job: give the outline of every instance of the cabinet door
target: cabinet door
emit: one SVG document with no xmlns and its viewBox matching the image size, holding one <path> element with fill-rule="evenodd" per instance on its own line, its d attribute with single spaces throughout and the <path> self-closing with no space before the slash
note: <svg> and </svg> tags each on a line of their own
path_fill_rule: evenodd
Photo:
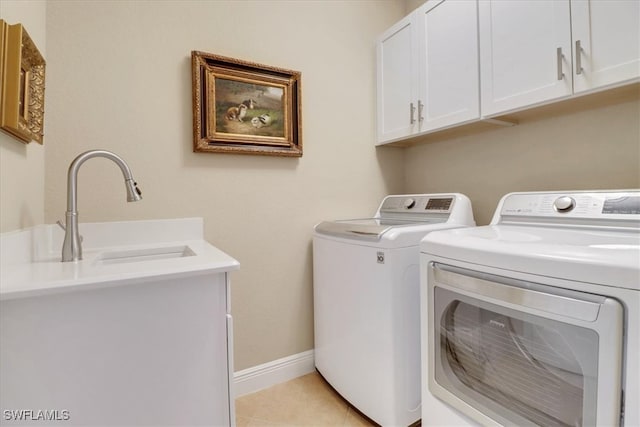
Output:
<svg viewBox="0 0 640 427">
<path fill-rule="evenodd" d="M 462 123 L 479 117 L 479 83 L 477 1 L 465 1 L 445 0 L 440 2 L 429 1 L 417 12 L 420 40 L 420 49 L 419 53 L 420 69 L 423 73 L 420 77 L 418 101 L 425 106 L 419 110 L 420 131 L 427 131 Z"/>
<path fill-rule="evenodd" d="M 608 85 L 620 83 L 636 79 L 640 76 L 640 2 L 636 0 L 571 0 L 571 15 L 574 49 L 574 89 L 576 93 Z"/>
<path fill-rule="evenodd" d="M 515 1 L 493 0 L 479 0 L 480 59 L 481 79 L 481 109 L 484 116 L 494 115 L 567 96 L 572 93 L 570 17 L 569 0 L 529 0 Z"/>
<path fill-rule="evenodd" d="M 381 144 L 405 137 L 413 133 L 417 126 L 414 96 L 416 80 L 414 49 L 414 35 L 415 27 L 409 15 L 384 33 L 378 40 L 377 45 L 377 136 L 377 143 Z"/>
</svg>

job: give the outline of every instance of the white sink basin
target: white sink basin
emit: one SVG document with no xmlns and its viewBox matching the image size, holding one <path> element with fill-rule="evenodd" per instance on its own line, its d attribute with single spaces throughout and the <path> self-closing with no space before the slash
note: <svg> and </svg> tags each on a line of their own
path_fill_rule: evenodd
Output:
<svg viewBox="0 0 640 427">
<path fill-rule="evenodd" d="M 151 248 L 116 251 L 104 252 L 99 255 L 96 259 L 96 263 L 101 264 L 117 264 L 139 262 L 146 261 L 161 260 L 187 257 L 197 255 L 189 246 L 183 245 L 182 246 Z"/>
</svg>

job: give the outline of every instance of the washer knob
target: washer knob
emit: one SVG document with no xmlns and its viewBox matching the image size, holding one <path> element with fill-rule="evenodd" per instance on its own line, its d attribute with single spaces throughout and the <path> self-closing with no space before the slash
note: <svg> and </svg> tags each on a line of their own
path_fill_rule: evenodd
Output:
<svg viewBox="0 0 640 427">
<path fill-rule="evenodd" d="M 554 209 L 558 212 L 568 212 L 572 210 L 575 206 L 575 200 L 572 198 L 568 196 L 563 196 L 556 199 L 553 204 Z"/>
<path fill-rule="evenodd" d="M 414 207 L 415 205 L 415 200 L 411 198 L 406 198 L 404 202 L 404 206 L 406 209 L 410 209 Z"/>
</svg>

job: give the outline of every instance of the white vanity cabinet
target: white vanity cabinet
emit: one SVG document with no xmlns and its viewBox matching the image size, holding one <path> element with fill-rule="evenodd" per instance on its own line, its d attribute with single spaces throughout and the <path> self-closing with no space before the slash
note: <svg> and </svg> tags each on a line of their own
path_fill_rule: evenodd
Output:
<svg viewBox="0 0 640 427">
<path fill-rule="evenodd" d="M 571 96 L 574 94 L 628 82 L 640 76 L 640 50 L 639 3 L 634 0 L 549 0 L 523 1 L 479 0 L 479 15 L 481 96 L 482 116 L 497 115 Z"/>
<path fill-rule="evenodd" d="M 377 42 L 377 72 L 378 144 L 384 144 L 479 118 L 479 97 L 477 19 L 477 2 L 473 0 L 466 1 L 440 0 L 428 2 L 400 21 L 380 36 Z"/>
<path fill-rule="evenodd" d="M 0 234 L 0 406 L 3 412 L 2 425 L 130 426 L 235 426 L 234 402 L 232 390 L 233 366 L 232 350 L 233 340 L 229 273 L 239 268 L 238 262 L 203 239 L 203 223 L 201 218 L 79 224 L 84 243 L 83 260 L 61 263 L 62 232 L 55 224 Z"/>
</svg>

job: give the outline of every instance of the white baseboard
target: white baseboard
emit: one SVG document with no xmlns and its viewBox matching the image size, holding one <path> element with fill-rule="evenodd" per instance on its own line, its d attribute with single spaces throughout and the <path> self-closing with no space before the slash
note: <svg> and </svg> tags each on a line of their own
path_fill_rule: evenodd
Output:
<svg viewBox="0 0 640 427">
<path fill-rule="evenodd" d="M 234 394 L 236 398 L 244 395 L 249 394 L 312 372 L 315 370 L 314 357 L 314 350 L 304 352 L 289 356 L 239 371 L 234 373 Z"/>
</svg>

